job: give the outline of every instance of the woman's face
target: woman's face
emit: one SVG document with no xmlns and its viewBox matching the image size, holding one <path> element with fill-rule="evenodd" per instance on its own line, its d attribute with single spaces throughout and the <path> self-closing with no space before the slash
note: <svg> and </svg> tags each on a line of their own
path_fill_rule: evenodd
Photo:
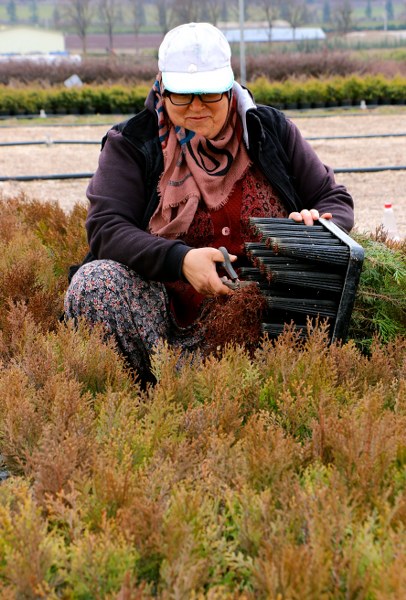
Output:
<svg viewBox="0 0 406 600">
<path fill-rule="evenodd" d="M 211 103 L 203 103 L 198 96 L 194 96 L 192 103 L 185 106 L 176 106 L 172 104 L 168 97 L 165 97 L 165 109 L 171 121 L 175 126 L 179 126 L 195 132 L 210 140 L 216 137 L 223 127 L 227 119 L 229 103 L 228 94 L 224 93 L 223 97 L 219 102 Z"/>
</svg>

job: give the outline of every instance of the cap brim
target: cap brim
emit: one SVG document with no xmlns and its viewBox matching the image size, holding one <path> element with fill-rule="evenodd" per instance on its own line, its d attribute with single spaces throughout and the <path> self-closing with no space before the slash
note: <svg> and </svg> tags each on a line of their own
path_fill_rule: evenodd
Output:
<svg viewBox="0 0 406 600">
<path fill-rule="evenodd" d="M 214 93 L 227 91 L 233 86 L 234 80 L 233 70 L 228 66 L 214 71 L 190 73 L 166 72 L 162 72 L 162 81 L 166 90 L 178 93 Z"/>
</svg>

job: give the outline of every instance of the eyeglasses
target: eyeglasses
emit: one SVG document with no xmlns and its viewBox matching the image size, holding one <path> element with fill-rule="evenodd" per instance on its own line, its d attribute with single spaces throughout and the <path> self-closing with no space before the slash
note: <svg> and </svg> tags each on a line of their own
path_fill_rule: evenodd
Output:
<svg viewBox="0 0 406 600">
<path fill-rule="evenodd" d="M 169 99 L 172 104 L 176 106 L 185 106 L 191 104 L 196 96 L 204 103 L 217 103 L 223 98 L 224 92 L 220 93 L 208 93 L 196 94 L 192 93 L 188 94 L 175 93 L 167 91 L 165 91 L 165 94 Z"/>
</svg>

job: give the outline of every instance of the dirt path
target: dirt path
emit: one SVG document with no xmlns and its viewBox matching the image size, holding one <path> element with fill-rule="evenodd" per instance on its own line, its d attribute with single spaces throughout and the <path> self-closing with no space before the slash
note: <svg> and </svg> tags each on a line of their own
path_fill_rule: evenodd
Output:
<svg viewBox="0 0 406 600">
<path fill-rule="evenodd" d="M 350 168 L 370 166 L 406 166 L 406 137 L 384 137 L 353 139 L 312 140 L 311 138 L 327 136 L 340 136 L 406 133 L 406 111 L 388 115 L 376 114 L 361 113 L 357 116 L 341 115 L 323 117 L 301 116 L 291 116 L 323 161 L 335 168 Z M 0 146 L 0 175 L 18 175 L 76 173 L 91 173 L 96 169 L 99 153 L 99 141 L 110 125 L 90 126 L 85 125 L 65 127 L 61 126 L 21 125 L 17 123 L 15 127 L 0 126 L 0 142 L 45 141 L 49 143 L 32 146 Z M 386 170 L 378 173 L 344 173 L 336 175 L 337 180 L 347 186 L 355 201 L 356 227 L 362 231 L 373 231 L 380 225 L 384 201 L 392 201 L 396 214 L 401 235 L 406 237 L 406 170 L 396 171 Z M 50 201 L 57 201 L 65 209 L 69 209 L 75 202 L 86 202 L 85 192 L 88 182 L 87 178 L 28 182 L 0 182 L 0 193 L 4 197 L 14 196 L 22 191 L 28 196 Z M 92 145 L 66 144 L 54 144 L 58 141 L 81 140 L 98 142 Z"/>
</svg>

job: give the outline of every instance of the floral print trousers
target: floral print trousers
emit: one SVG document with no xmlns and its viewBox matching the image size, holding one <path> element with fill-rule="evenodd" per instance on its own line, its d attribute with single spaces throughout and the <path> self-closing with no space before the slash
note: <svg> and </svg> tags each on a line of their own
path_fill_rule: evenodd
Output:
<svg viewBox="0 0 406 600">
<path fill-rule="evenodd" d="M 198 348 L 201 338 L 191 328 L 182 328 L 177 325 L 172 316 L 165 287 L 162 283 L 146 280 L 126 266 L 111 260 L 96 260 L 82 266 L 73 277 L 65 297 L 65 314 L 68 319 L 84 318 L 91 324 L 100 323 L 104 326 L 107 336 L 114 336 L 119 349 L 142 381 L 152 380 L 150 369 L 150 356 L 158 342 L 164 340 L 173 346 L 181 348 L 182 352 L 192 352 Z"/>
</svg>

